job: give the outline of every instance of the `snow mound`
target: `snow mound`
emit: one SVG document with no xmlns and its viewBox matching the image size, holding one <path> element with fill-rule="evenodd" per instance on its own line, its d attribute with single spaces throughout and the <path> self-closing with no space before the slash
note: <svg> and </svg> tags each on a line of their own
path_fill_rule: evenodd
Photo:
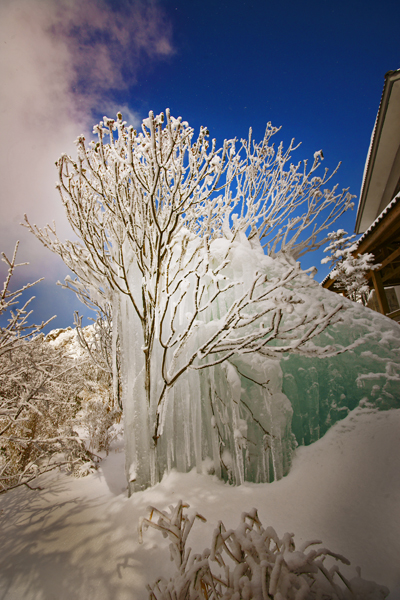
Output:
<svg viewBox="0 0 400 600">
<path fill-rule="evenodd" d="M 116 441 L 96 472 L 78 480 L 61 472 L 45 476 L 39 483 L 44 489 L 34 492 L 20 488 L 0 497 L 0 545 L 0 598 L 7 600 L 32 600 L 84 598 L 91 600 L 148 600 L 147 584 L 162 576 L 168 579 L 172 574 L 168 553 L 168 540 L 163 540 L 156 531 L 147 531 L 143 545 L 139 545 L 137 527 L 140 517 L 146 516 L 149 504 L 164 510 L 182 498 L 207 519 L 207 523 L 193 529 L 191 544 L 194 552 L 201 553 L 209 543 L 216 524 L 222 519 L 227 529 L 235 528 L 242 512 L 257 506 L 260 520 L 280 532 L 294 532 L 298 549 L 308 540 L 322 539 L 325 546 L 349 559 L 352 565 L 340 569 L 351 580 L 358 565 L 361 569 L 361 577 L 388 587 L 392 591 L 387 600 L 400 600 L 400 574 L 398 560 L 400 553 L 400 408 L 383 412 L 365 407 L 354 410 L 317 442 L 296 450 L 291 472 L 286 477 L 270 484 L 246 484 L 234 487 L 206 474 L 172 472 L 154 487 L 127 497 L 122 441 Z"/>
</svg>

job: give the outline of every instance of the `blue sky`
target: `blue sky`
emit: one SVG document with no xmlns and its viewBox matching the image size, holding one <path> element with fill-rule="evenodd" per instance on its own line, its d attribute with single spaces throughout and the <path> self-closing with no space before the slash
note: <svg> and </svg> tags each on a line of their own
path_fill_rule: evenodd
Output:
<svg viewBox="0 0 400 600">
<path fill-rule="evenodd" d="M 251 125 L 256 139 L 261 137 L 268 121 L 283 128 L 275 138 L 287 144 L 292 137 L 303 144 L 293 157 L 294 161 L 312 157 L 316 150 L 323 149 L 326 167 L 333 169 L 339 161 L 343 161 L 335 182 L 358 196 L 371 133 L 382 92 L 385 72 L 400 68 L 399 31 L 400 3 L 395 1 L 310 1 L 180 0 L 136 1 L 76 0 L 2 0 L 0 7 L 0 74 L 5 85 L 0 96 L 0 109 L 3 116 L 3 141 L 0 152 L 1 202 L 0 249 L 10 255 L 16 240 L 21 239 L 19 260 L 31 262 L 29 267 L 21 267 L 15 284 L 44 276 L 47 280 L 36 287 L 33 307 L 38 321 L 57 313 L 53 326 L 71 325 L 74 310 L 83 308 L 71 293 L 57 288 L 54 283 L 68 274 L 61 261 L 39 245 L 36 239 L 19 225 L 25 211 L 39 227 L 54 219 L 62 239 L 70 235 L 54 184 L 57 176 L 54 164 L 61 152 L 74 153 L 73 140 L 83 131 L 89 138 L 92 125 L 105 114 L 112 116 L 120 108 L 126 119 L 138 125 L 151 109 L 158 113 L 168 107 L 174 116 L 182 116 L 195 129 L 204 124 L 220 144 L 226 138 L 246 136 Z M 317 279 L 321 280 L 328 270 L 319 263 L 321 257 L 313 253 L 306 261 L 319 267 Z M 354 231 L 355 210 L 340 223 L 348 232 Z"/>
</svg>

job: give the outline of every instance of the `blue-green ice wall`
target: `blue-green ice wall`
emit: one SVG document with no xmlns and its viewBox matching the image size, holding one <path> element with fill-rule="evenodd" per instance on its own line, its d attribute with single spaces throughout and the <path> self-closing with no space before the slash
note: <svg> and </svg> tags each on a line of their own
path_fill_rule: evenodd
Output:
<svg viewBox="0 0 400 600">
<path fill-rule="evenodd" d="M 353 349 L 336 356 L 328 358 L 309 358 L 293 354 L 280 362 L 283 373 L 283 392 L 288 396 L 293 408 L 292 430 L 299 444 L 306 445 L 318 440 L 334 423 L 343 418 L 360 403 L 368 403 L 382 410 L 393 408 L 400 408 L 400 325 L 382 315 L 349 301 L 345 301 L 346 309 L 343 313 L 343 322 L 330 327 L 319 339 L 319 345 L 325 345 L 331 343 L 347 346 L 358 340 L 362 342 Z"/>
</svg>

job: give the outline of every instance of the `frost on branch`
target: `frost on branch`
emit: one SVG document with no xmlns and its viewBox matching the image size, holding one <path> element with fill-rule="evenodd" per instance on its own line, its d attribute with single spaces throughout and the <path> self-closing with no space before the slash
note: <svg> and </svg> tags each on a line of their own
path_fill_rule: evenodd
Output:
<svg viewBox="0 0 400 600">
<path fill-rule="evenodd" d="M 290 163 L 293 144 L 285 152 L 281 144 L 276 150 L 270 141 L 277 129 L 268 124 L 263 141 L 255 143 L 250 130 L 248 140 L 225 140 L 221 148 L 208 139 L 208 131 L 202 126 L 197 137 L 187 123 L 172 117 L 167 109 L 165 116 L 149 114 L 138 133 L 118 116 L 116 120 L 106 118 L 93 129 L 98 141 L 86 145 L 83 135 L 77 141 L 78 159 L 63 155 L 58 162 L 59 191 L 70 223 L 80 242 L 59 242 L 54 225 L 41 229 L 26 222 L 31 231 L 76 274 L 67 284 L 100 306 L 111 305 L 113 357 L 120 347 L 120 370 L 125 426 L 126 472 L 131 492 L 158 482 L 165 471 L 175 467 L 184 472 L 208 460 L 212 471 L 231 482 L 266 481 L 281 477 L 289 468 L 293 439 L 290 432 L 291 405 L 282 392 L 281 371 L 277 360 L 289 352 L 319 357 L 344 350 L 331 344 L 323 347 L 314 341 L 327 326 L 340 318 L 341 302 L 327 303 L 319 294 L 309 297 L 311 273 L 303 273 L 295 260 L 307 251 L 320 247 L 325 230 L 352 204 L 348 190 L 327 189 L 327 170 L 320 178 L 315 174 L 323 155 L 317 152 L 311 165 Z"/>
<path fill-rule="evenodd" d="M 176 506 L 170 506 L 169 510 L 163 511 L 149 506 L 150 514 L 149 519 L 142 519 L 139 526 L 139 539 L 141 543 L 143 530 L 151 527 L 157 529 L 169 542 L 170 557 L 175 565 L 175 572 L 169 580 L 160 577 L 152 586 L 148 586 L 150 600 L 240 600 L 271 600 L 384 600 L 390 591 L 384 586 L 362 579 L 360 573 L 349 581 L 341 572 L 338 563 L 350 565 L 346 558 L 323 547 L 315 548 L 322 541 L 314 540 L 305 543 L 296 550 L 294 535 L 286 532 L 281 540 L 272 527 L 264 528 L 255 509 L 241 515 L 239 526 L 234 530 L 227 530 L 221 520 L 213 535 L 210 548 L 206 548 L 201 554 L 194 554 L 187 544 L 188 537 L 196 518 L 206 521 L 199 513 L 189 518 L 185 511 L 190 506 L 179 501 Z"/>
</svg>

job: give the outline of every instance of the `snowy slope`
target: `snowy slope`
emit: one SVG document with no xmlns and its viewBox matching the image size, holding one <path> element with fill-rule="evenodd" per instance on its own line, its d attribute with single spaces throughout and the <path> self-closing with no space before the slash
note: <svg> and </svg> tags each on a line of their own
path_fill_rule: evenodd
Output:
<svg viewBox="0 0 400 600">
<path fill-rule="evenodd" d="M 285 531 L 294 532 L 297 543 L 314 538 L 322 539 L 326 547 L 343 554 L 352 561 L 351 574 L 355 575 L 355 566 L 360 565 L 363 579 L 372 579 L 391 588 L 390 600 L 400 599 L 400 409 L 373 413 L 364 408 L 355 410 L 317 442 L 297 450 L 292 470 L 287 477 L 271 484 L 246 484 L 240 487 L 231 487 L 207 475 L 172 473 L 156 486 L 127 498 L 121 442 L 117 444 L 96 473 L 82 479 L 75 479 L 62 473 L 47 475 L 45 490 L 34 492 L 19 488 L 0 497 L 0 600 L 143 600 L 147 598 L 145 584 L 168 574 L 171 567 L 166 541 L 156 531 L 146 531 L 143 545 L 138 545 L 137 526 L 139 517 L 147 515 L 146 508 L 149 504 L 162 508 L 182 498 L 208 519 L 206 524 L 196 523 L 191 534 L 191 545 L 198 550 L 210 545 L 211 534 L 218 520 L 222 519 L 227 527 L 236 526 L 241 512 L 257 506 L 263 525 L 272 525 L 281 537 Z"/>
<path fill-rule="evenodd" d="M 64 329 L 55 329 L 50 331 L 46 336 L 46 340 L 56 349 L 62 349 L 70 358 L 79 358 L 85 356 L 87 352 L 81 347 L 75 328 L 68 327 Z M 83 328 L 83 334 L 87 340 L 90 340 L 93 335 L 94 329 L 94 325 L 90 325 Z"/>
</svg>

